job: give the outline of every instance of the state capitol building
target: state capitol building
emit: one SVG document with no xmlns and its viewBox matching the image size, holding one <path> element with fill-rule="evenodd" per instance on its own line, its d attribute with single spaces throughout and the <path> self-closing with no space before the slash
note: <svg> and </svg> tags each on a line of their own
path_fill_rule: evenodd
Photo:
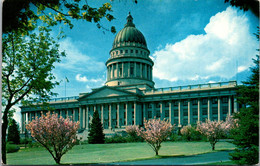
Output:
<svg viewBox="0 0 260 166">
<path fill-rule="evenodd" d="M 144 119 L 158 118 L 167 119 L 173 124 L 179 127 L 194 124 L 198 121 L 205 121 L 205 119 L 216 120 L 223 120 L 234 112 L 238 111 L 238 105 L 236 97 L 236 81 L 203 84 L 163 88 L 155 89 L 153 79 L 153 61 L 149 56 L 150 52 L 147 46 L 145 38 L 141 32 L 136 28 L 130 13 L 127 17 L 127 22 L 122 30 L 118 32 L 114 40 L 110 55 L 106 63 L 107 71 L 107 80 L 104 86 L 94 89 L 89 93 L 80 93 L 79 96 L 53 99 L 49 100 L 49 106 L 52 110 L 65 118 L 69 116 L 75 121 L 80 121 L 80 133 L 85 139 L 88 132 L 94 111 L 98 111 L 101 121 L 103 125 L 105 134 L 124 130 L 125 126 L 130 125 L 143 125 Z M 47 112 L 48 108 L 45 109 L 39 105 L 35 107 L 21 106 L 22 122 L 22 133 L 25 133 L 25 125 L 37 116 L 41 116 L 41 112 Z"/>
</svg>

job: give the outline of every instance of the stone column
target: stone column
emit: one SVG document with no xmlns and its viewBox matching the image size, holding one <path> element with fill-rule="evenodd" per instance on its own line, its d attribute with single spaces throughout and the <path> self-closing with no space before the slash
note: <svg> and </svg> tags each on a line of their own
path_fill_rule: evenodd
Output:
<svg viewBox="0 0 260 166">
<path fill-rule="evenodd" d="M 134 77 L 138 76 L 137 75 L 137 65 L 135 61 L 134 63 Z"/>
<path fill-rule="evenodd" d="M 142 64 L 143 63 L 140 63 L 140 77 L 143 78 L 143 72 L 142 69 L 143 71 Z"/>
<path fill-rule="evenodd" d="M 86 106 L 86 127 L 88 130 L 89 126 L 89 106 Z"/>
<path fill-rule="evenodd" d="M 171 101 L 169 101 L 169 120 L 171 124 L 174 124 L 174 119 L 173 106 Z"/>
<path fill-rule="evenodd" d="M 235 113 L 238 112 L 238 106 L 237 99 L 238 98 L 234 97 L 234 111 Z"/>
<path fill-rule="evenodd" d="M 66 118 L 69 117 L 69 110 L 67 109 L 65 109 L 66 113 Z"/>
<path fill-rule="evenodd" d="M 147 66 L 148 65 L 144 64 L 144 78 L 148 79 L 146 78 L 148 78 L 147 73 Z"/>
<path fill-rule="evenodd" d="M 155 105 L 154 101 L 152 104 L 152 119 L 156 116 Z"/>
<path fill-rule="evenodd" d="M 126 103 L 125 114 L 126 115 L 125 119 L 126 117 L 125 122 L 126 127 L 128 124 L 128 103 Z"/>
<path fill-rule="evenodd" d="M 202 119 L 201 106 L 201 99 L 198 99 L 198 121 L 199 123 Z"/>
<path fill-rule="evenodd" d="M 144 121 L 145 118 L 147 120 L 148 119 L 147 116 L 146 105 L 147 104 L 143 103 L 143 117 L 142 121 Z"/>
<path fill-rule="evenodd" d="M 122 77 L 124 77 L 125 76 L 124 71 L 124 62 L 120 63 L 122 64 Z"/>
<path fill-rule="evenodd" d="M 116 66 L 116 74 L 117 76 L 115 77 L 119 78 L 119 63 L 117 61 Z"/>
<path fill-rule="evenodd" d="M 222 98 L 218 97 L 218 121 L 221 121 L 222 119 L 222 114 L 221 103 L 221 99 Z"/>
<path fill-rule="evenodd" d="M 85 106 L 81 109 L 83 109 L 83 128 L 86 129 L 86 112 L 85 108 L 86 110 Z M 75 121 L 76 119 L 74 115 Z"/>
<path fill-rule="evenodd" d="M 188 125 L 191 125 L 192 121 L 191 123 L 191 116 L 192 118 L 191 113 L 190 100 L 189 98 L 188 100 Z"/>
<path fill-rule="evenodd" d="M 75 111 L 73 107 L 72 110 L 72 121 L 75 121 Z M 81 125 L 84 126 L 84 125 L 85 124 Z"/>
<path fill-rule="evenodd" d="M 112 127 L 112 106 L 113 105 L 109 104 L 109 129 L 113 128 Z"/>
<path fill-rule="evenodd" d="M 128 62 L 128 77 L 130 77 L 130 72 L 131 64 L 132 63 Z"/>
<path fill-rule="evenodd" d="M 212 99 L 208 98 L 208 120 L 211 120 L 212 114 L 211 104 L 211 100 Z"/>
<path fill-rule="evenodd" d="M 114 67 L 113 66 L 115 65 L 111 64 L 111 79 L 115 78 L 114 77 Z"/>
<path fill-rule="evenodd" d="M 137 125 L 137 111 L 136 107 L 137 105 L 135 101 L 134 104 L 134 125 Z"/>
<path fill-rule="evenodd" d="M 229 96 L 228 99 L 228 116 L 231 116 L 231 108 L 232 110 L 231 101 L 231 96 Z"/>
<path fill-rule="evenodd" d="M 178 118 L 179 122 L 178 127 L 181 127 L 182 125 L 182 113 L 183 115 L 182 107 L 182 103 L 179 99 L 178 106 Z"/>
<path fill-rule="evenodd" d="M 101 108 L 101 122 L 103 125 L 104 127 L 104 105 L 102 103 Z"/>
<path fill-rule="evenodd" d="M 81 129 L 83 125 L 82 126 L 83 121 L 82 114 L 83 110 L 82 112 L 82 108 L 83 107 L 79 106 L 79 117 L 80 125 L 80 129 Z"/>
<path fill-rule="evenodd" d="M 117 127 L 120 128 L 120 103 L 118 103 L 117 106 Z"/>
<path fill-rule="evenodd" d="M 160 102 L 160 110 L 161 118 L 159 119 L 163 120 L 165 117 L 165 110 L 164 103 L 162 102 Z"/>
</svg>

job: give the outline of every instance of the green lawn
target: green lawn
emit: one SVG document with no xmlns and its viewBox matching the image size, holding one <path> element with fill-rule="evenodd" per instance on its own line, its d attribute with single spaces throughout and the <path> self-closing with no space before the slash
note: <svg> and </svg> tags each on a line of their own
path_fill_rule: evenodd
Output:
<svg viewBox="0 0 260 166">
<path fill-rule="evenodd" d="M 129 143 L 107 144 L 87 144 L 74 146 L 73 148 L 62 157 L 61 163 L 66 164 L 76 164 L 99 163 L 114 162 L 132 160 L 136 160 L 150 158 L 154 158 L 155 154 L 147 143 L 144 142 L 140 143 Z M 43 148 L 29 148 L 25 149 L 21 149 L 19 152 L 13 153 L 7 153 L 7 164 L 14 165 L 28 165 L 32 164 L 36 165 L 51 164 L 55 164 L 55 163 L 50 154 Z M 211 149 L 210 143 L 206 142 L 164 142 L 159 152 L 160 157 L 166 156 L 189 155 L 198 154 L 212 152 Z M 226 142 L 218 142 L 216 145 L 216 151 L 221 150 L 227 150 L 234 149 L 235 146 L 233 144 Z"/>
</svg>

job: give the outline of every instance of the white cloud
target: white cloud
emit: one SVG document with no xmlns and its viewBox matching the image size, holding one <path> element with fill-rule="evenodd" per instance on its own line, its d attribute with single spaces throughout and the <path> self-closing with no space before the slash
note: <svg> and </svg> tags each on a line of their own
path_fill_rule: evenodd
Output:
<svg viewBox="0 0 260 166">
<path fill-rule="evenodd" d="M 66 54 L 66 57 L 61 58 L 61 62 L 54 65 L 60 67 L 75 71 L 76 71 L 97 72 L 105 70 L 105 66 L 104 62 L 97 61 L 94 57 L 94 55 L 91 55 L 89 56 L 81 52 L 74 43 L 74 42 L 71 41 L 71 38 L 66 38 L 60 42 L 60 50 L 65 50 Z"/>
<path fill-rule="evenodd" d="M 238 73 L 245 71 L 245 70 L 249 68 L 246 66 L 239 66 L 238 69 Z"/>
<path fill-rule="evenodd" d="M 248 68 L 252 63 L 251 59 L 255 57 L 258 45 L 257 41 L 251 32 L 249 32 L 249 25 L 247 17 L 242 12 L 238 12 L 236 8 L 228 7 L 225 11 L 217 13 L 216 15 L 211 17 L 210 21 L 204 29 L 206 34 L 196 35 L 190 35 L 183 40 L 174 44 L 168 44 L 163 48 L 154 52 L 152 56 L 155 62 L 154 69 L 154 77 L 161 79 L 164 79 L 172 81 L 183 80 L 194 80 L 213 77 L 231 78 L 237 73 L 236 62 L 240 64 L 239 72 Z"/>
<path fill-rule="evenodd" d="M 95 83 L 99 82 L 103 82 L 104 80 L 100 78 L 96 79 L 91 78 L 93 79 L 89 79 L 85 76 L 81 76 L 81 74 L 77 74 L 76 76 L 76 80 L 80 82 L 91 82 Z"/>
</svg>

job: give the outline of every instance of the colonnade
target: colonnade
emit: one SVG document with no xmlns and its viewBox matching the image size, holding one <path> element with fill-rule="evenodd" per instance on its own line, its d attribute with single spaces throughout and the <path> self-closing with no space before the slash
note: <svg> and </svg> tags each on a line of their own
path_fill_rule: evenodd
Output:
<svg viewBox="0 0 260 166">
<path fill-rule="evenodd" d="M 226 116 L 230 115 L 234 112 L 238 112 L 238 106 L 236 98 L 232 96 L 228 96 L 224 99 L 223 97 L 205 98 L 192 99 L 178 100 L 160 101 L 144 102 L 125 102 L 104 104 L 88 105 L 82 105 L 76 108 L 58 109 L 54 111 L 60 116 L 67 117 L 71 117 L 75 121 L 80 121 L 80 128 L 85 129 L 89 129 L 92 118 L 94 111 L 99 111 L 99 116 L 103 125 L 104 129 L 122 128 L 127 125 L 142 125 L 144 119 L 150 119 L 155 117 L 162 119 L 168 119 L 171 123 L 179 127 L 196 123 L 198 121 L 204 121 L 205 119 L 221 121 L 219 120 L 225 120 Z M 26 124 L 37 116 L 42 116 L 40 111 L 35 112 L 31 112 L 22 112 L 22 132 L 26 131 L 25 130 L 25 124 Z"/>
<path fill-rule="evenodd" d="M 152 66 L 149 65 L 145 63 L 137 62 L 116 62 L 118 63 L 113 63 L 108 66 L 107 69 L 107 80 L 111 80 L 116 78 L 135 77 L 144 78 L 150 80 L 152 80 Z"/>
</svg>

